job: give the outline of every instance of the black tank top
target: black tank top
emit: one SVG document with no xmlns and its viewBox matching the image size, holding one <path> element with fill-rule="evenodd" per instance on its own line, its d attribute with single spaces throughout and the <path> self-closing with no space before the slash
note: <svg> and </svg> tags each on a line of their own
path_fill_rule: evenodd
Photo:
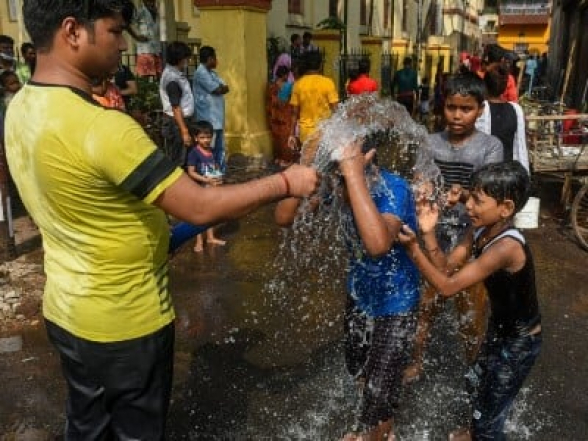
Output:
<svg viewBox="0 0 588 441">
<path fill-rule="evenodd" d="M 513 106 L 509 103 L 499 103 L 489 102 L 491 119 L 491 134 L 499 139 L 503 143 L 504 161 L 512 161 L 514 158 L 513 149 L 514 151 L 514 139 L 517 129 L 517 115 Z"/>
<path fill-rule="evenodd" d="M 506 237 L 512 238 L 518 241 L 524 249 L 526 259 L 523 268 L 513 274 L 503 269 L 492 274 L 484 281 L 490 299 L 491 311 L 490 321 L 500 336 L 514 336 L 523 335 L 527 333 L 540 322 L 540 316 L 536 290 L 534 264 L 530 250 L 522 234 L 514 228 L 509 228 L 501 233 L 481 248 L 474 247 L 474 257 L 478 257 L 496 242 Z M 481 228 L 475 232 L 475 243 L 485 229 Z"/>
</svg>

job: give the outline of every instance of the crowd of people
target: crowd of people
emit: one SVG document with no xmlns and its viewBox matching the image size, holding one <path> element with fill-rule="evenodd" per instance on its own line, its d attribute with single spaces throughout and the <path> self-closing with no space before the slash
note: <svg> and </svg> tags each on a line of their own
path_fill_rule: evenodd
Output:
<svg viewBox="0 0 588 441">
<path fill-rule="evenodd" d="M 162 105 L 164 146 L 157 146 L 136 121 L 122 111 L 137 88 L 133 75 L 120 64 L 120 53 L 127 49 L 124 30 L 145 45 L 156 38 L 157 9 L 154 1 L 144 0 L 137 11 L 131 0 L 99 0 L 89 3 L 42 0 L 23 0 L 23 18 L 32 43 L 22 46 L 23 66 L 15 64 L 12 41 L 0 36 L 0 74 L 6 107 L 5 142 L 8 163 L 23 202 L 42 232 L 47 280 L 42 308 L 48 336 L 58 351 L 68 389 L 65 439 L 164 439 L 173 375 L 175 311 L 168 287 L 169 215 L 191 224 L 211 227 L 220 222 L 241 217 L 266 204 L 277 202 L 275 217 L 277 224 L 288 228 L 301 209 L 312 209 L 313 204 L 300 204 L 303 198 L 315 199 L 320 177 L 312 165 L 321 134 L 317 127 L 337 110 L 340 98 L 333 80 L 321 74 L 322 54 L 312 43 L 312 34 L 293 35 L 291 52 L 277 61 L 268 96 L 268 113 L 279 173 L 241 184 L 223 185 L 226 168 L 224 139 L 226 82 L 218 75 L 216 49 L 207 45 L 199 50 L 200 63 L 191 81 L 184 75 L 192 50 L 182 42 L 172 42 L 166 47 L 164 67 L 156 44 L 142 49 L 137 74 L 158 77 Z M 430 182 L 422 182 L 416 195 L 405 178 L 376 165 L 378 151 L 365 151 L 363 139 L 342 147 L 332 182 L 343 193 L 346 236 L 350 251 L 344 328 L 346 365 L 358 386 L 357 415 L 344 440 L 394 440 L 394 417 L 401 402 L 401 388 L 418 378 L 423 368 L 423 354 L 433 319 L 447 298 L 455 295 L 473 393 L 470 428 L 452 434 L 452 439 L 503 440 L 506 417 L 541 348 L 541 324 L 530 249 L 512 222 L 529 197 L 529 169 L 522 112 L 508 94 L 510 75 L 499 50 L 487 54 L 482 76 L 465 70 L 451 76 L 438 72 L 433 94 L 427 80 L 418 85 L 411 58 L 391 80 L 395 98 L 411 113 L 427 116 L 429 100 L 442 95 L 442 104 L 433 106 L 442 113 L 443 130 L 429 135 L 427 145 L 419 149 L 417 163 L 431 159 L 439 169 L 445 184 L 444 205 L 432 202 Z M 369 63 L 361 62 L 346 88 L 350 95 L 377 94 L 378 83 L 369 76 Z M 197 237 L 193 251 L 200 252 L 206 244 L 223 245 L 211 228 Z M 371 187 L 376 174 L 388 192 Z M 355 115 L 361 120 L 361 105 Z"/>
</svg>

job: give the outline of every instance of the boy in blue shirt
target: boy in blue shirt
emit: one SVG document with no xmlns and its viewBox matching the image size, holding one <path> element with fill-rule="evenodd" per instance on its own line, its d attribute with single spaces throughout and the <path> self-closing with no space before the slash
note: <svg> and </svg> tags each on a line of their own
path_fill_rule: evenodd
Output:
<svg viewBox="0 0 588 441">
<path fill-rule="evenodd" d="M 400 177 L 369 163 L 375 154 L 374 150 L 363 156 L 360 142 L 355 142 L 343 149 L 339 164 L 345 201 L 342 218 L 347 243 L 350 250 L 347 307 L 345 317 L 345 352 L 348 371 L 355 378 L 360 389 L 354 427 L 343 440 L 376 439 L 394 440 L 393 419 L 399 403 L 403 371 L 410 359 L 410 348 L 416 328 L 416 312 L 419 302 L 419 272 L 396 240 L 402 224 L 416 225 L 415 207 L 409 184 Z M 291 225 L 296 215 L 300 201 L 294 197 L 279 202 L 275 214 L 276 222 L 283 227 Z M 371 174 L 369 188 L 366 178 L 366 169 Z M 303 161 L 314 155 L 304 154 Z"/>
<path fill-rule="evenodd" d="M 195 181 L 199 183 L 203 186 L 214 186 L 221 185 L 223 176 L 219 164 L 216 162 L 212 148 L 213 130 L 212 124 L 207 121 L 201 120 L 191 125 L 189 129 L 194 139 L 195 143 L 193 147 L 188 154 L 187 161 L 187 174 Z M 214 236 L 214 227 L 209 227 L 206 232 L 206 242 L 210 245 L 225 245 L 226 241 L 221 240 Z M 202 252 L 204 243 L 203 238 L 204 233 L 196 235 L 196 242 L 194 248 L 194 252 Z"/>
</svg>

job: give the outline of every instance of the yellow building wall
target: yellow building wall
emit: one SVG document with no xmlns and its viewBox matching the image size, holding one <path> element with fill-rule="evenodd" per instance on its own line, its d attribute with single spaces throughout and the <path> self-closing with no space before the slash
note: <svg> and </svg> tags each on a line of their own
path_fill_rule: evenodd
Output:
<svg viewBox="0 0 588 441">
<path fill-rule="evenodd" d="M 500 27 L 497 40 L 499 45 L 511 50 L 515 48 L 516 44 L 521 43 L 525 43 L 529 45 L 528 48 L 530 54 L 540 54 L 548 51 L 548 44 L 550 36 L 550 24 L 545 25 L 504 25 Z"/>
<path fill-rule="evenodd" d="M 267 63 L 265 55 L 266 29 L 266 12 L 245 8 L 234 9 L 209 8 L 201 10 L 201 42 L 203 46 L 211 46 L 215 48 L 218 62 L 217 71 L 230 88 L 230 92 L 226 96 L 226 122 L 225 137 L 229 154 L 240 153 L 251 156 L 271 157 L 271 140 L 267 125 L 265 107 L 265 94 L 267 83 Z M 227 30 L 231 30 L 231 38 L 227 38 Z"/>
</svg>

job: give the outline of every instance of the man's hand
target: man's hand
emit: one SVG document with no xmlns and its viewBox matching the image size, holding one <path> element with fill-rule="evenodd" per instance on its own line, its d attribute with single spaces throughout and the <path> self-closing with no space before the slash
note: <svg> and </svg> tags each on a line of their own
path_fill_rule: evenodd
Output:
<svg viewBox="0 0 588 441">
<path fill-rule="evenodd" d="M 298 197 L 307 197 L 317 192 L 320 181 L 320 179 L 317 171 L 310 167 L 294 164 L 286 169 L 282 172 L 287 180 L 289 188 L 289 196 Z"/>
<path fill-rule="evenodd" d="M 299 147 L 298 139 L 293 135 L 289 135 L 287 143 L 289 148 L 294 151 L 298 151 Z"/>
</svg>

